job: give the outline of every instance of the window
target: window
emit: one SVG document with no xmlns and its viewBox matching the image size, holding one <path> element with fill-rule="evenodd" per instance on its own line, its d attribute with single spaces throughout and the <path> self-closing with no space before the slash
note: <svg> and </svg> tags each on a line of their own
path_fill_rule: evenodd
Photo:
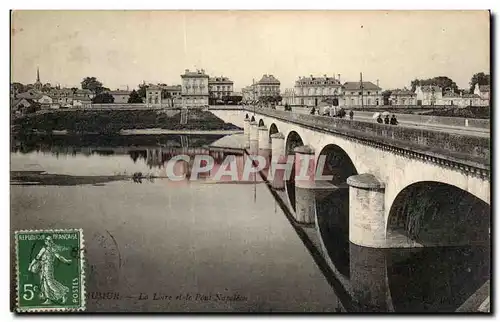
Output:
<svg viewBox="0 0 500 322">
<path fill-rule="evenodd" d="M 359 92 L 359 95 L 362 95 L 362 92 Z"/>
<path fill-rule="evenodd" d="M 367 95 L 370 95 L 370 92 L 367 92 Z"/>
<path fill-rule="evenodd" d="M 155 100 L 155 104 L 158 104 L 158 97 L 156 97 Z"/>
<path fill-rule="evenodd" d="M 152 97 L 149 97 L 149 100 L 148 100 L 151 105 L 152 102 Z"/>
</svg>

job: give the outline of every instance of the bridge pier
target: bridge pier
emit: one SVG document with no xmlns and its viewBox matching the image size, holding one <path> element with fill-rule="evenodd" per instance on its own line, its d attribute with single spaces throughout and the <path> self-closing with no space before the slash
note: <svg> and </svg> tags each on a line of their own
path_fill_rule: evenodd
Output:
<svg viewBox="0 0 500 322">
<path fill-rule="evenodd" d="M 271 164 L 277 165 L 282 165 L 286 164 L 285 145 L 285 136 L 279 132 L 271 135 Z M 281 190 L 285 189 L 285 169 L 276 169 L 273 175 L 273 179 L 271 182 L 271 186 L 277 190 Z M 271 165 L 271 172 L 273 166 Z"/>
<path fill-rule="evenodd" d="M 244 137 L 245 147 L 249 147 L 250 135 L 250 119 L 247 114 L 244 120 Z"/>
<path fill-rule="evenodd" d="M 261 126 L 259 127 L 258 128 L 258 155 L 263 157 L 266 161 L 266 163 L 264 169 L 269 169 L 271 154 L 270 144 L 269 143 L 268 130 L 266 126 Z"/>
<path fill-rule="evenodd" d="M 313 148 L 307 145 L 305 146 L 300 146 L 294 149 L 295 155 L 295 199 L 296 207 L 295 214 L 297 222 L 308 224 L 314 224 L 316 214 L 315 191 L 315 181 L 314 177 L 315 173 L 315 152 Z"/>
<path fill-rule="evenodd" d="M 358 307 L 359 311 L 364 312 L 381 312 L 394 311 L 388 283 L 386 254 L 386 250 L 378 248 L 369 248 L 360 246 L 350 243 L 349 250 L 349 262 L 350 278 L 353 297 Z"/>
<path fill-rule="evenodd" d="M 249 151 L 251 155 L 256 155 L 258 151 L 258 125 L 255 121 L 251 121 L 249 124 Z"/>
<path fill-rule="evenodd" d="M 349 240 L 356 245 L 377 248 L 386 248 L 386 234 L 384 210 L 385 190 L 385 185 L 372 174 L 353 175 L 346 180 L 349 187 Z"/>
</svg>

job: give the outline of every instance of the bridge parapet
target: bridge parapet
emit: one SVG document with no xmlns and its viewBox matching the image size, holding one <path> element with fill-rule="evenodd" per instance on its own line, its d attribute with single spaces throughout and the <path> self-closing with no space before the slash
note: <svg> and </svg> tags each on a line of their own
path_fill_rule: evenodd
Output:
<svg viewBox="0 0 500 322">
<path fill-rule="evenodd" d="M 490 138 L 450 133 L 425 129 L 418 129 L 401 126 L 397 126 L 345 119 L 292 113 L 278 110 L 257 108 L 256 113 L 310 128 L 339 135 L 371 144 L 379 145 L 384 148 L 393 148 L 413 152 L 431 158 L 435 158 L 437 163 L 450 162 L 453 167 L 463 165 L 473 167 L 479 171 L 483 171 L 482 176 L 488 176 L 490 165 Z M 252 111 L 253 107 L 247 110 Z"/>
</svg>

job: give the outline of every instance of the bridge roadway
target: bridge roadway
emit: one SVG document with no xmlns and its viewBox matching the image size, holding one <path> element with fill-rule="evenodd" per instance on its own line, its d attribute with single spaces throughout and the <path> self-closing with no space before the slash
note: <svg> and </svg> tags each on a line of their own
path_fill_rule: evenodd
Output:
<svg viewBox="0 0 500 322">
<path fill-rule="evenodd" d="M 490 137 L 490 133 L 489 128 L 484 128 L 460 126 L 453 126 L 444 124 L 432 123 L 425 123 L 412 121 L 405 119 L 405 114 L 390 113 L 395 114 L 398 119 L 399 125 L 400 126 L 411 128 L 437 131 L 456 134 L 462 134 L 474 136 L 485 137 Z M 358 111 L 354 110 L 354 120 L 369 122 L 376 122 L 372 117 L 375 112 L 367 111 Z M 310 114 L 310 108 L 300 107 L 293 107 L 292 113 L 303 114 Z M 280 105 L 276 110 L 285 110 Z"/>
</svg>

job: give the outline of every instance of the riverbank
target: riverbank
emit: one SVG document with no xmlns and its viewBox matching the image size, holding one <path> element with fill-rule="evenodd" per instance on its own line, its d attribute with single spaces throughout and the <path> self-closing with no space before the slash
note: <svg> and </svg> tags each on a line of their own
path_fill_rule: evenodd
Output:
<svg viewBox="0 0 500 322">
<path fill-rule="evenodd" d="M 158 128 L 152 128 L 148 129 L 142 129 L 124 130 L 120 131 L 119 135 L 152 135 L 173 134 L 197 135 L 226 135 L 239 134 L 244 132 L 241 130 L 170 130 Z"/>
<path fill-rule="evenodd" d="M 25 118 L 12 120 L 12 128 L 13 132 L 32 132 L 59 133 L 84 134 L 94 133 L 105 134 L 115 134 L 125 130 L 134 130 L 157 129 L 177 131 L 242 131 L 242 129 L 230 123 L 225 122 L 208 111 L 196 110 L 187 110 L 181 125 L 181 112 L 176 110 L 164 112 L 163 111 L 143 110 L 126 111 L 120 110 L 77 110 L 70 113 L 51 113 L 31 115 Z"/>
</svg>

